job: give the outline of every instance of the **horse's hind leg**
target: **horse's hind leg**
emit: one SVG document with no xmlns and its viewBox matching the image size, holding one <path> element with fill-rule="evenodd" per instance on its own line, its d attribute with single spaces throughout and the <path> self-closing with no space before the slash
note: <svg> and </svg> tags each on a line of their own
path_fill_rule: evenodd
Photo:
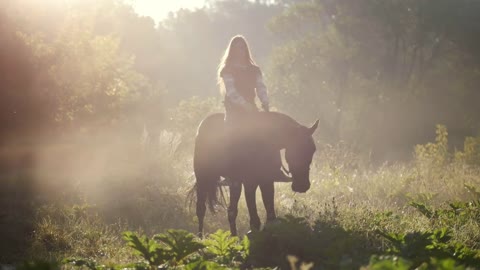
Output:
<svg viewBox="0 0 480 270">
<path fill-rule="evenodd" d="M 196 193 L 197 197 L 196 208 L 196 213 L 198 220 L 198 235 L 201 239 L 203 237 L 204 217 L 205 217 L 206 209 L 206 204 L 207 194 L 197 183 L 197 188 Z"/>
<path fill-rule="evenodd" d="M 218 185 L 219 179 L 220 181 L 220 176 L 210 173 L 198 172 L 201 170 L 197 170 L 195 173 L 197 182 L 196 185 L 196 193 L 197 197 L 196 208 L 196 212 L 199 224 L 199 231 L 198 236 L 203 237 L 204 220 L 206 212 L 207 206 L 212 211 L 210 212 L 215 213 L 215 206 L 220 202 L 220 198 L 217 197 Z"/>
<path fill-rule="evenodd" d="M 273 180 L 272 182 L 268 181 L 270 182 L 262 183 L 260 186 L 262 197 L 263 203 L 265 207 L 267 219 L 267 223 L 272 221 L 276 219 L 276 217 L 274 205 L 274 184 Z"/>
<path fill-rule="evenodd" d="M 241 193 L 242 187 L 241 183 L 236 181 L 232 181 L 229 188 L 230 194 L 230 200 L 228 208 L 228 222 L 229 220 L 231 234 L 234 236 L 238 235 L 237 234 L 236 220 L 238 212 L 238 204 Z"/>
<path fill-rule="evenodd" d="M 260 219 L 258 215 L 256 204 L 256 199 L 255 197 L 258 184 L 256 184 L 244 183 L 245 191 L 245 195 L 247 206 L 249 212 L 250 218 L 250 226 L 251 230 L 259 230 L 261 224 Z"/>
</svg>

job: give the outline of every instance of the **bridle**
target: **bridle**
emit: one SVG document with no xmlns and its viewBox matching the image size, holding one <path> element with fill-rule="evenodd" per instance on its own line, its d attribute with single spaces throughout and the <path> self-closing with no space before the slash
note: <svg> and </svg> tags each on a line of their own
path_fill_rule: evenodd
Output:
<svg viewBox="0 0 480 270">
<path fill-rule="evenodd" d="M 292 177 L 292 173 L 284 166 L 283 161 L 282 164 L 281 168 L 284 174 L 285 173 L 288 177 Z"/>
</svg>

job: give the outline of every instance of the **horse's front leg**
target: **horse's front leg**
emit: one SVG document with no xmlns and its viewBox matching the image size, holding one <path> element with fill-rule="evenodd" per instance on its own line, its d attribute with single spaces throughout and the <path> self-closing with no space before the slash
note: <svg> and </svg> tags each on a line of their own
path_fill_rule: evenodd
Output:
<svg viewBox="0 0 480 270">
<path fill-rule="evenodd" d="M 274 205 L 274 183 L 273 181 L 269 181 L 261 184 L 260 185 L 263 203 L 265 207 L 266 213 L 266 221 L 267 223 L 272 221 L 276 219 L 276 217 Z"/>
<path fill-rule="evenodd" d="M 241 193 L 242 187 L 241 183 L 236 181 L 232 181 L 229 187 L 230 195 L 230 200 L 228 208 L 228 222 L 229 220 L 231 234 L 236 237 L 237 233 L 236 220 L 238 212 L 238 204 Z"/>
<path fill-rule="evenodd" d="M 244 183 L 245 191 L 245 196 L 250 218 L 250 229 L 259 231 L 261 223 L 258 214 L 256 204 L 256 199 L 255 197 L 258 184 Z"/>
</svg>

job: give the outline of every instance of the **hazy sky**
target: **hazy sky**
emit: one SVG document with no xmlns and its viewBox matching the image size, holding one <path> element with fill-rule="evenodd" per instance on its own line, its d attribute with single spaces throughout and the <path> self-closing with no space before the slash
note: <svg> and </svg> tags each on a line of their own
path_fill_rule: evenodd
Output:
<svg viewBox="0 0 480 270">
<path fill-rule="evenodd" d="M 130 0 L 130 2 L 138 14 L 151 17 L 157 22 L 163 19 L 167 16 L 170 11 L 175 11 L 181 8 L 186 8 L 191 9 L 204 7 L 205 0 Z"/>
</svg>

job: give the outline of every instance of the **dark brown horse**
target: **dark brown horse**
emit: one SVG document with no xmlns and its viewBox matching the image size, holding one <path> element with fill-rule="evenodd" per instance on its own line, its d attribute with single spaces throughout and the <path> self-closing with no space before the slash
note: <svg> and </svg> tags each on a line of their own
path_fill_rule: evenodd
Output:
<svg viewBox="0 0 480 270">
<path fill-rule="evenodd" d="M 232 142 L 225 135 L 224 114 L 212 114 L 205 118 L 199 126 L 195 142 L 194 163 L 194 170 L 196 178 L 196 212 L 199 223 L 199 235 L 202 235 L 204 219 L 207 206 L 213 211 L 215 205 L 219 203 L 220 181 L 221 177 L 231 178 L 228 212 L 231 234 L 237 235 L 236 220 L 238 209 L 238 203 L 241 193 L 242 183 L 245 189 L 245 196 L 250 218 L 250 228 L 257 231 L 260 227 L 260 220 L 257 212 L 255 195 L 257 187 L 260 187 L 267 216 L 267 222 L 272 221 L 276 218 L 274 206 L 274 178 L 267 165 L 274 151 L 278 154 L 281 149 L 285 149 L 285 159 L 292 177 L 292 190 L 296 192 L 305 192 L 310 188 L 309 171 L 313 156 L 316 149 L 312 135 L 318 126 L 318 120 L 310 127 L 303 126 L 285 114 L 274 112 L 255 112 L 248 128 L 244 128 L 240 135 L 249 137 L 250 142 L 255 141 L 255 147 L 239 145 L 239 152 L 243 149 L 247 157 L 238 163 L 234 168 L 227 166 L 226 162 L 231 154 L 227 150 L 233 149 L 226 144 Z"/>
</svg>

